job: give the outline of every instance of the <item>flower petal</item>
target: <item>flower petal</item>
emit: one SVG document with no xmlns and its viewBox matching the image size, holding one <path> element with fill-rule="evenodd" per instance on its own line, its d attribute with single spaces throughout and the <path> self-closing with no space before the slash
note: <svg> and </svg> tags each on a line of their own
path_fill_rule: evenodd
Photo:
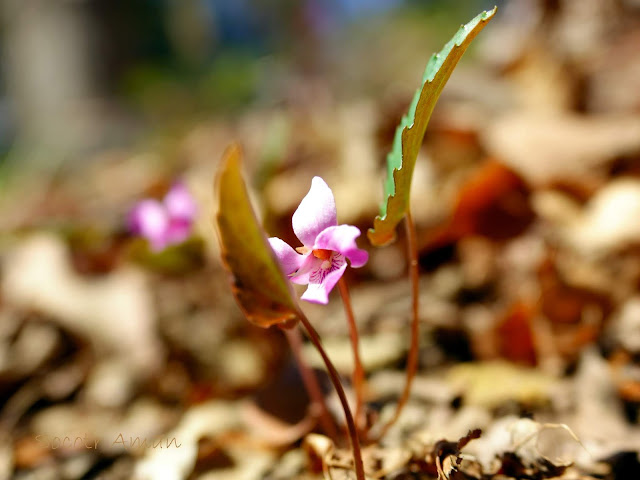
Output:
<svg viewBox="0 0 640 480">
<path fill-rule="evenodd" d="M 355 239 L 361 235 L 360 231 L 357 227 L 349 225 L 340 225 L 327 228 L 318 235 L 314 244 L 313 249 L 324 249 L 336 251 L 347 257 L 350 261 L 352 267 L 357 268 L 363 266 L 368 260 L 368 253 L 357 246 Z"/>
<path fill-rule="evenodd" d="M 310 276 L 316 271 L 320 269 L 322 262 L 323 261 L 315 257 L 310 253 L 305 256 L 306 257 L 300 265 L 298 271 L 290 279 L 292 283 L 303 285 L 304 284 L 308 284 L 310 281 Z"/>
<path fill-rule="evenodd" d="M 184 242 L 190 236 L 191 232 L 191 221 L 179 218 L 171 218 L 167 230 L 166 234 L 167 244 L 172 245 Z"/>
<path fill-rule="evenodd" d="M 170 217 L 174 218 L 178 218 L 190 221 L 195 218 L 197 211 L 197 207 L 193 198 L 193 197 L 183 183 L 177 181 L 171 188 L 164 198 L 164 204 Z"/>
<path fill-rule="evenodd" d="M 329 227 L 337 225 L 337 215 L 334 197 L 332 192 L 322 178 L 315 176 L 312 181 L 311 187 L 308 193 L 302 200 L 298 208 L 293 215 L 292 220 L 293 229 L 297 237 L 305 246 L 309 246 L 313 245 L 318 235 L 324 230 Z"/>
<path fill-rule="evenodd" d="M 153 250 L 160 250 L 166 246 L 169 221 L 167 214 L 162 204 L 156 200 L 148 199 L 140 202 L 132 209 L 128 217 L 129 229 L 134 233 L 144 237 L 151 243 Z"/>
<path fill-rule="evenodd" d="M 298 254 L 294 249 L 281 239 L 276 237 L 272 237 L 268 239 L 271 247 L 273 250 L 285 274 L 288 275 L 297 271 L 305 259 L 305 255 Z"/>
<path fill-rule="evenodd" d="M 305 292 L 300 298 L 311 303 L 324 304 L 328 304 L 328 295 L 342 276 L 346 269 L 348 263 L 344 262 L 340 267 L 335 270 L 328 272 L 321 283 L 309 283 L 309 286 Z"/>
</svg>

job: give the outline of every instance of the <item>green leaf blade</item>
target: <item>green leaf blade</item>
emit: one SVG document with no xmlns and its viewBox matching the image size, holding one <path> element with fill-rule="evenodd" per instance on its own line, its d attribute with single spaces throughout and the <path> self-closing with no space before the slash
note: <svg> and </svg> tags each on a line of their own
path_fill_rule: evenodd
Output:
<svg viewBox="0 0 640 480">
<path fill-rule="evenodd" d="M 223 262 L 230 274 L 233 293 L 237 303 L 249 321 L 258 326 L 265 328 L 278 324 L 288 326 L 299 317 L 299 309 L 290 283 L 281 270 L 264 232 L 255 215 L 240 171 L 241 151 L 237 145 L 232 145 L 226 150 L 217 176 L 216 187 L 218 202 L 218 211 L 215 218 L 220 242 Z"/>
<path fill-rule="evenodd" d="M 422 86 L 416 92 L 407 113 L 401 120 L 396 132 L 391 150 L 387 157 L 387 174 L 384 184 L 384 200 L 380 209 L 380 215 L 375 218 L 373 228 L 368 231 L 368 237 L 372 244 L 378 246 L 386 245 L 395 239 L 395 228 L 409 210 L 410 188 L 414 167 L 429 120 L 439 97 L 458 62 L 472 41 L 494 15 L 497 7 L 490 11 L 482 12 L 466 25 L 461 26 L 459 30 L 440 52 L 431 56 L 423 75 Z"/>
</svg>

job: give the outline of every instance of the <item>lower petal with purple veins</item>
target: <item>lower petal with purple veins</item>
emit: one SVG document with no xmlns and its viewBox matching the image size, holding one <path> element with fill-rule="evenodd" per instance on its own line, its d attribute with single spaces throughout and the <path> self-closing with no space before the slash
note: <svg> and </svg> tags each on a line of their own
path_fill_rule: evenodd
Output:
<svg viewBox="0 0 640 480">
<path fill-rule="evenodd" d="M 322 304 L 328 304 L 329 294 L 331 291 L 343 275 L 347 266 L 346 261 L 342 266 L 335 270 L 331 271 L 325 275 L 321 283 L 309 283 L 309 286 L 300 299 L 313 303 Z"/>
<path fill-rule="evenodd" d="M 305 293 L 302 295 L 301 299 L 312 303 L 327 304 L 329 294 L 346 270 L 347 264 L 344 256 L 338 253 L 334 252 L 329 260 L 323 260 L 317 259 L 320 263 L 318 268 L 310 272 L 309 277 L 309 286 Z"/>
</svg>

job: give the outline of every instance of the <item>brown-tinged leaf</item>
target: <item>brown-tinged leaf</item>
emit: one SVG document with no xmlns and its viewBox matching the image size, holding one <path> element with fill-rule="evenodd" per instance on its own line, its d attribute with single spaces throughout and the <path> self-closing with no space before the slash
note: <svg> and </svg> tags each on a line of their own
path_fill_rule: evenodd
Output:
<svg viewBox="0 0 640 480">
<path fill-rule="evenodd" d="M 258 326 L 265 328 L 294 321 L 298 316 L 298 309 L 290 283 L 282 272 L 261 226 L 258 222 L 251 205 L 245 184 L 240 173 L 241 151 L 240 146 L 233 144 L 225 151 L 216 181 L 216 192 L 218 200 L 218 209 L 216 221 L 221 247 L 223 261 L 232 278 L 232 288 L 235 299 L 249 321 Z"/>
</svg>

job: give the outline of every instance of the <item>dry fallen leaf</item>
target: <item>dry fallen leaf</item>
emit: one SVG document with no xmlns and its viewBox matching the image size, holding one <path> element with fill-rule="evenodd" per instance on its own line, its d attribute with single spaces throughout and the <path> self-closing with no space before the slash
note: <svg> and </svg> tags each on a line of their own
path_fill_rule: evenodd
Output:
<svg viewBox="0 0 640 480">
<path fill-rule="evenodd" d="M 499 351 L 502 356 L 510 361 L 524 365 L 533 366 L 537 365 L 537 359 L 533 321 L 536 313 L 535 307 L 522 302 L 518 302 L 510 307 L 498 322 L 495 329 Z"/>
<path fill-rule="evenodd" d="M 25 239 L 5 256 L 2 288 L 6 302 L 11 305 L 28 310 L 33 309 L 51 317 L 57 324 L 89 340 L 99 354 L 115 354 L 129 365 L 129 371 L 139 377 L 147 377 L 158 368 L 163 355 L 162 348 L 156 329 L 152 295 L 143 272 L 130 268 L 122 268 L 102 277 L 88 279 L 78 275 L 72 268 L 69 253 L 60 238 L 47 234 L 36 234 Z"/>
<path fill-rule="evenodd" d="M 490 154 L 502 159 L 506 165 L 516 171 L 531 185 L 545 185 L 557 180 L 579 179 L 593 175 L 595 169 L 603 167 L 614 158 L 640 150 L 640 119 L 637 115 L 631 116 L 597 116 L 583 117 L 565 114 L 549 115 L 536 115 L 520 112 L 507 115 L 489 124 L 483 136 L 485 145 Z"/>
<path fill-rule="evenodd" d="M 640 180 L 628 178 L 622 178 L 610 182 L 599 191 L 595 195 L 585 206 L 581 214 L 571 219 L 568 223 L 559 225 L 559 229 L 565 240 L 580 252 L 589 255 L 602 256 L 630 245 L 640 243 L 640 196 Z"/>
<path fill-rule="evenodd" d="M 449 383 L 463 393 L 466 404 L 484 406 L 490 408 L 495 408 L 506 402 L 517 401 L 530 405 L 548 402 L 554 382 L 554 377 L 545 374 L 536 369 L 521 367 L 501 361 L 462 364 L 452 367 L 447 376 Z M 496 379 L 501 379 L 497 383 Z"/>
<path fill-rule="evenodd" d="M 421 250 L 430 251 L 454 243 L 465 236 L 478 235 L 497 240 L 504 240 L 519 235 L 534 221 L 534 214 L 529 202 L 530 190 L 520 176 L 508 167 L 494 160 L 489 160 L 480 167 L 459 189 L 451 217 L 448 223 L 422 240 Z"/>
</svg>

